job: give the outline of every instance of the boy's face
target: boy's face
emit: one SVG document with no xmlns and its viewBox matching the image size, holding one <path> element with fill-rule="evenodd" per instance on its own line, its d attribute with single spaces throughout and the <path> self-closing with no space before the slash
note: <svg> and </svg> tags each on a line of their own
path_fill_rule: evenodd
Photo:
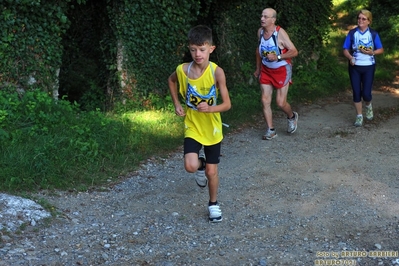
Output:
<svg viewBox="0 0 399 266">
<path fill-rule="evenodd" d="M 215 46 L 210 45 L 209 43 L 204 43 L 206 44 L 200 45 L 190 44 L 189 47 L 190 53 L 192 57 L 192 58 L 197 64 L 201 64 L 209 61 L 210 54 L 214 51 L 215 47 Z"/>
</svg>

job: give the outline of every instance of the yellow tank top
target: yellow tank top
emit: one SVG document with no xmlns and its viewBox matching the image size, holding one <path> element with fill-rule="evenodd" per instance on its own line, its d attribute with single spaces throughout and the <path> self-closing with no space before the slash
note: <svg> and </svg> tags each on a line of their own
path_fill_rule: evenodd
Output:
<svg viewBox="0 0 399 266">
<path fill-rule="evenodd" d="M 196 106 L 201 102 L 205 101 L 210 105 L 217 105 L 217 100 L 218 90 L 216 87 L 214 73 L 217 67 L 216 63 L 210 62 L 209 66 L 207 67 L 202 76 L 196 79 L 189 79 L 183 69 L 183 64 L 179 65 L 176 69 L 179 85 L 179 92 L 185 100 L 186 105 L 185 128 L 184 134 L 185 138 L 192 138 L 204 145 L 213 145 L 221 142 L 223 138 L 222 129 L 222 125 L 220 113 L 203 113 L 197 111 Z M 188 73 L 191 66 L 191 63 L 188 68 Z"/>
</svg>

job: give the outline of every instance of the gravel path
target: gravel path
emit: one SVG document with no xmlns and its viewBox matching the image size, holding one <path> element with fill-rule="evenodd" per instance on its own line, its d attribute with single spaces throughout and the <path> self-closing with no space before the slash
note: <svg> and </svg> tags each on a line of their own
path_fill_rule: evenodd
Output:
<svg viewBox="0 0 399 266">
<path fill-rule="evenodd" d="M 353 128 L 354 111 L 349 94 L 296 108 L 299 114 L 298 131 L 292 135 L 285 134 L 286 122 L 281 112 L 274 112 L 278 137 L 270 141 L 261 140 L 265 125 L 260 116 L 258 124 L 227 135 L 222 146 L 219 201 L 223 212 L 223 221 L 218 224 L 208 224 L 206 208 L 208 197 L 207 191 L 196 186 L 193 176 L 184 172 L 181 148 L 166 158 L 154 158 L 147 161 L 137 173 L 119 183 L 100 190 L 84 193 L 54 192 L 35 195 L 53 204 L 59 213 L 55 219 L 27 227 L 20 233 L 1 233 L 0 250 L 0 265 L 243 265 L 399 265 L 399 155 L 399 115 L 383 122 L 379 117 L 379 107 L 399 106 L 399 93 L 375 91 L 373 103 L 376 119 L 361 128 Z"/>
</svg>

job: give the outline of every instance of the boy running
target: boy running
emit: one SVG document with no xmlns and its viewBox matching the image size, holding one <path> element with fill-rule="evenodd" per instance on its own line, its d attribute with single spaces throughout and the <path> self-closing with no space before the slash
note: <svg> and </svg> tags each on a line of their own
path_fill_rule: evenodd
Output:
<svg viewBox="0 0 399 266">
<path fill-rule="evenodd" d="M 180 64 L 168 79 L 168 83 L 175 110 L 176 115 L 185 117 L 184 121 L 185 125 L 184 134 L 184 166 L 186 171 L 190 173 L 196 173 L 196 181 L 199 187 L 204 187 L 208 186 L 209 192 L 209 199 L 208 210 L 210 222 L 218 222 L 222 221 L 222 213 L 219 205 L 217 201 L 217 196 L 219 183 L 218 172 L 218 166 L 221 148 L 221 142 L 223 138 L 220 112 L 226 111 L 231 108 L 231 102 L 226 84 L 226 80 L 224 71 L 214 63 L 209 61 L 210 54 L 217 48 L 213 45 L 212 34 L 212 30 L 206 26 L 200 25 L 191 29 L 188 34 L 189 49 L 193 62 Z M 183 97 L 187 108 L 183 108 L 180 103 L 178 93 Z M 203 146 L 205 157 L 198 155 Z M 216 103 L 219 93 L 221 98 L 221 103 Z"/>
</svg>

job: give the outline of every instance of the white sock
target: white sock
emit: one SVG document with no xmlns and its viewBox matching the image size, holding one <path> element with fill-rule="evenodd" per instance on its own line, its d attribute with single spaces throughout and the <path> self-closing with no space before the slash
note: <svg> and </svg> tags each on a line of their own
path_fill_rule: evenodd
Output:
<svg viewBox="0 0 399 266">
<path fill-rule="evenodd" d="M 371 102 L 368 106 L 365 107 L 367 108 L 371 108 L 372 106 Z"/>
</svg>

